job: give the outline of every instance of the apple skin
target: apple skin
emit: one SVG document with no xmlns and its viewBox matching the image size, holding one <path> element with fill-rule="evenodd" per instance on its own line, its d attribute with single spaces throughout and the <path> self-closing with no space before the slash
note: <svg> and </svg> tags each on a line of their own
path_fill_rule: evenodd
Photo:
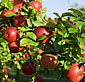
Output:
<svg viewBox="0 0 85 82">
<path fill-rule="evenodd" d="M 35 81 L 33 82 L 44 82 L 44 79 L 40 76 L 36 76 Z M 29 81 L 27 82 L 29 82 L 33 81 L 29 79 Z"/>
<path fill-rule="evenodd" d="M 55 55 L 51 54 L 46 54 L 41 57 L 41 61 L 40 62 L 43 67 L 53 69 L 58 65 L 58 59 Z"/>
<path fill-rule="evenodd" d="M 16 41 L 16 40 L 18 36 L 18 30 L 16 28 L 12 27 L 8 27 L 4 32 L 4 36 L 5 40 L 9 41 L 7 42 L 12 42 Z M 8 36 L 7 37 L 7 35 L 8 35 Z"/>
<path fill-rule="evenodd" d="M 23 73 L 26 75 L 31 75 L 34 74 L 36 72 L 36 64 L 34 62 L 30 62 L 30 64 L 29 64 L 29 62 L 26 62 L 22 64 L 22 66 L 21 69 Z M 31 68 L 30 64 L 32 65 L 33 69 Z M 34 69 L 34 70 L 33 70 Z"/>
<path fill-rule="evenodd" d="M 42 26 L 38 26 L 40 27 L 36 27 L 34 31 L 34 32 L 37 37 L 37 38 L 41 36 L 42 35 L 46 35 L 47 36 L 51 34 Z"/>
<path fill-rule="evenodd" d="M 43 7 L 42 6 L 40 2 L 41 1 L 32 1 L 28 3 L 27 7 L 32 6 L 34 7 L 34 10 L 35 8 L 38 13 L 39 11 L 39 9 Z"/>
<path fill-rule="evenodd" d="M 4 17 L 5 14 L 8 13 L 12 12 L 13 13 L 11 10 L 3 10 L 1 14 L 1 18 L 4 20 L 6 20 Z M 7 18 L 10 19 L 11 19 L 11 17 Z"/>
<path fill-rule="evenodd" d="M 12 0 L 12 2 L 14 6 L 18 6 L 22 7 L 25 1 L 26 0 Z"/>
<path fill-rule="evenodd" d="M 28 25 L 27 24 L 27 20 L 24 15 L 19 14 L 15 16 L 13 22 L 13 24 L 17 27 L 19 27 L 21 23 L 22 24 Z"/>
<path fill-rule="evenodd" d="M 11 42 L 13 43 L 8 43 L 9 48 L 10 52 L 14 53 L 21 52 L 21 51 L 23 48 L 24 47 L 20 47 L 20 42 Z"/>
<path fill-rule="evenodd" d="M 25 59 L 26 59 L 26 55 L 22 55 L 22 58 Z"/>
<path fill-rule="evenodd" d="M 65 79 L 70 82 L 79 82 L 84 76 L 83 71 L 84 73 L 84 66 L 82 65 L 79 70 L 78 65 L 80 64 L 78 63 L 71 63 L 71 67 L 68 69 L 64 69 L 64 73 L 63 71 L 64 77 Z M 78 77 L 80 74 L 81 76 L 78 78 Z"/>
<path fill-rule="evenodd" d="M 18 9 L 22 9 L 18 6 L 13 6 L 13 9 L 11 11 L 15 13 L 18 11 L 20 10 Z"/>
<path fill-rule="evenodd" d="M 20 60 L 20 56 L 15 58 L 17 59 L 15 60 Z"/>
</svg>

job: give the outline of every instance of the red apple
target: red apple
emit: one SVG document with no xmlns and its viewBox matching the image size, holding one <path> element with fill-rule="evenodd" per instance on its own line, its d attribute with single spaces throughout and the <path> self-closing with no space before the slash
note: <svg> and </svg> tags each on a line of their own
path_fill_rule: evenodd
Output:
<svg viewBox="0 0 85 82">
<path fill-rule="evenodd" d="M 39 11 L 39 9 L 42 8 L 42 3 L 41 5 L 40 1 L 33 1 L 29 2 L 27 6 L 30 7 L 28 6 L 33 6 L 34 8 L 34 10 L 35 8 L 38 13 Z"/>
<path fill-rule="evenodd" d="M 8 80 L 4 82 L 8 82 L 12 80 L 9 78 L 6 79 Z"/>
<path fill-rule="evenodd" d="M 26 55 L 22 55 L 22 58 L 25 59 L 26 59 Z"/>
<path fill-rule="evenodd" d="M 19 11 L 20 7 L 18 6 L 13 6 L 13 9 L 11 11 L 15 13 L 18 11 Z"/>
<path fill-rule="evenodd" d="M 83 71 L 84 73 L 84 68 L 83 64 L 80 68 L 78 67 L 79 63 L 71 63 L 71 67 L 68 69 L 64 69 L 64 72 L 63 72 L 65 79 L 69 81 L 70 82 L 79 82 L 84 76 Z"/>
<path fill-rule="evenodd" d="M 17 27 L 19 27 L 21 23 L 22 24 L 28 25 L 27 24 L 27 20 L 24 15 L 19 14 L 15 16 L 13 22 L 13 24 Z"/>
<path fill-rule="evenodd" d="M 13 5 L 22 7 L 25 1 L 26 0 L 12 0 Z"/>
<path fill-rule="evenodd" d="M 14 13 L 10 10 L 3 10 L 1 14 L 2 19 L 5 20 L 7 19 L 4 17 L 6 13 L 10 13 L 10 12 Z M 10 19 L 10 18 L 11 17 L 7 18 Z"/>
<path fill-rule="evenodd" d="M 15 60 L 20 60 L 20 56 L 15 58 L 17 59 Z"/>
<path fill-rule="evenodd" d="M 26 75 L 31 75 L 35 73 L 36 71 L 36 64 L 33 62 L 28 63 L 30 62 L 24 62 L 26 63 L 23 63 L 21 68 L 22 72 Z"/>
<path fill-rule="evenodd" d="M 4 32 L 4 36 L 5 40 L 9 41 L 7 42 L 12 42 L 16 41 L 16 40 L 18 36 L 18 30 L 16 28 L 12 27 L 8 27 Z"/>
<path fill-rule="evenodd" d="M 20 42 L 11 42 L 13 43 L 8 43 L 9 48 L 10 52 L 14 53 L 21 52 L 21 51 L 23 48 L 24 47 L 20 47 Z"/>
</svg>

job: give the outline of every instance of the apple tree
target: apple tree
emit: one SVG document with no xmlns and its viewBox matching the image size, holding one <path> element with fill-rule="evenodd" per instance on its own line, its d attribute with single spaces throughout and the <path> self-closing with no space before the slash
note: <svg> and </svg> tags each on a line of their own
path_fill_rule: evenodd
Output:
<svg viewBox="0 0 85 82">
<path fill-rule="evenodd" d="M 53 19 L 52 19 L 45 14 L 44 13 L 46 12 L 46 8 L 43 8 L 41 3 L 43 2 L 40 0 L 26 0 L 28 1 L 20 0 L 2 0 L 0 3 L 0 78 L 1 82 L 5 81 L 5 82 L 9 81 L 13 82 L 17 82 L 13 78 L 11 79 L 9 78 L 7 73 L 7 69 L 12 69 L 12 67 L 14 67 L 20 70 L 26 75 L 30 75 L 34 76 L 32 77 L 27 81 L 31 82 L 35 82 L 39 81 L 40 82 L 44 82 L 44 80 L 42 77 L 37 75 L 46 75 L 49 73 L 49 69 L 53 69 L 54 70 L 53 75 L 54 79 L 60 79 L 63 77 L 64 77 L 70 82 L 78 82 L 84 77 L 84 73 L 85 53 L 85 32 L 84 34 L 85 28 L 84 30 L 85 24 L 85 13 L 82 11 L 78 9 L 70 8 L 70 12 L 68 12 L 62 13 L 61 17 L 58 13 L 54 12 L 53 15 L 54 13 L 56 17 Z"/>
</svg>

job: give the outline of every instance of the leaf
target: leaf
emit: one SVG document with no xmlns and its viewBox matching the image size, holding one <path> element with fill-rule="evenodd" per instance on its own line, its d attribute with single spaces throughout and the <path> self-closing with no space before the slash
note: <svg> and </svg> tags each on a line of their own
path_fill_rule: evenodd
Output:
<svg viewBox="0 0 85 82">
<path fill-rule="evenodd" d="M 55 24 L 51 22 L 46 22 L 46 23 L 45 27 L 49 27 L 56 28 L 57 27 L 56 24 Z"/>
<path fill-rule="evenodd" d="M 40 38 L 39 36 L 37 41 L 39 41 L 44 39 L 48 36 L 44 35 L 41 35 Z"/>
<path fill-rule="evenodd" d="M 36 41 L 36 35 L 32 32 L 26 32 L 26 35 L 32 39 Z"/>
<path fill-rule="evenodd" d="M 43 7 L 44 8 L 40 8 L 39 11 L 42 13 L 46 13 L 47 9 Z"/>
<path fill-rule="evenodd" d="M 81 37 L 85 37 L 85 33 L 82 33 Z"/>
<path fill-rule="evenodd" d="M 56 49 L 58 53 L 63 47 L 63 46 L 58 44 L 59 41 L 61 41 L 61 39 L 56 39 L 53 45 L 54 45 L 55 51 Z"/>
<path fill-rule="evenodd" d="M 40 49 L 44 49 L 44 44 L 43 43 L 39 43 L 39 47 Z"/>
<path fill-rule="evenodd" d="M 7 6 L 10 11 L 13 7 L 13 4 L 10 2 L 9 3 L 8 1 Z"/>
<path fill-rule="evenodd" d="M 70 10 L 81 16 L 83 15 L 83 12 L 79 9 L 78 9 L 71 8 L 67 10 Z"/>
<path fill-rule="evenodd" d="M 39 42 L 35 42 L 30 39 L 26 38 L 24 38 L 20 40 L 20 46 L 25 46 L 29 44 L 29 45 L 36 46 L 40 43 Z"/>
<path fill-rule="evenodd" d="M 16 14 L 11 12 L 8 12 L 3 16 L 7 17 L 16 16 Z"/>
<path fill-rule="evenodd" d="M 29 19 L 27 19 L 27 22 L 28 26 L 32 27 L 32 21 Z"/>
<path fill-rule="evenodd" d="M 47 14 L 45 14 L 44 18 L 47 22 L 49 18 L 47 15 Z"/>
<path fill-rule="evenodd" d="M 72 12 L 65 12 L 67 13 L 63 13 L 62 16 L 62 17 L 66 16 L 70 16 L 77 17 L 78 15 Z"/>
<path fill-rule="evenodd" d="M 85 22 L 79 21 L 77 23 L 78 28 L 81 29 L 84 23 Z"/>
<path fill-rule="evenodd" d="M 36 26 L 38 27 L 39 26 L 43 26 L 45 24 L 43 24 L 39 21 L 38 20 L 34 21 L 32 19 L 32 23 Z"/>
<path fill-rule="evenodd" d="M 53 14 L 54 14 L 58 17 L 60 18 L 60 15 L 59 14 L 54 12 Z"/>
<path fill-rule="evenodd" d="M 57 66 L 54 70 L 53 75 L 54 79 L 60 79 L 62 76 L 63 71 L 63 67 L 61 66 Z"/>
<path fill-rule="evenodd" d="M 77 33 L 78 31 L 78 29 L 74 28 L 69 28 L 68 31 L 69 29 L 69 33 Z"/>
<path fill-rule="evenodd" d="M 65 60 L 64 67 L 65 69 L 69 69 L 71 67 L 70 62 L 66 61 Z"/>
<path fill-rule="evenodd" d="M 8 0 L 1 0 L 2 3 L 4 3 L 8 2 Z"/>
</svg>

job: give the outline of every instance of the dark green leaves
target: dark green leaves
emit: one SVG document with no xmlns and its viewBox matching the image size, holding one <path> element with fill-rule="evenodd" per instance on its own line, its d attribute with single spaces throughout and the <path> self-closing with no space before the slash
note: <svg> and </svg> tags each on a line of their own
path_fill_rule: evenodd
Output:
<svg viewBox="0 0 85 82">
<path fill-rule="evenodd" d="M 9 12 L 5 14 L 5 18 L 6 17 L 16 16 L 16 14 L 11 12 Z"/>
</svg>

